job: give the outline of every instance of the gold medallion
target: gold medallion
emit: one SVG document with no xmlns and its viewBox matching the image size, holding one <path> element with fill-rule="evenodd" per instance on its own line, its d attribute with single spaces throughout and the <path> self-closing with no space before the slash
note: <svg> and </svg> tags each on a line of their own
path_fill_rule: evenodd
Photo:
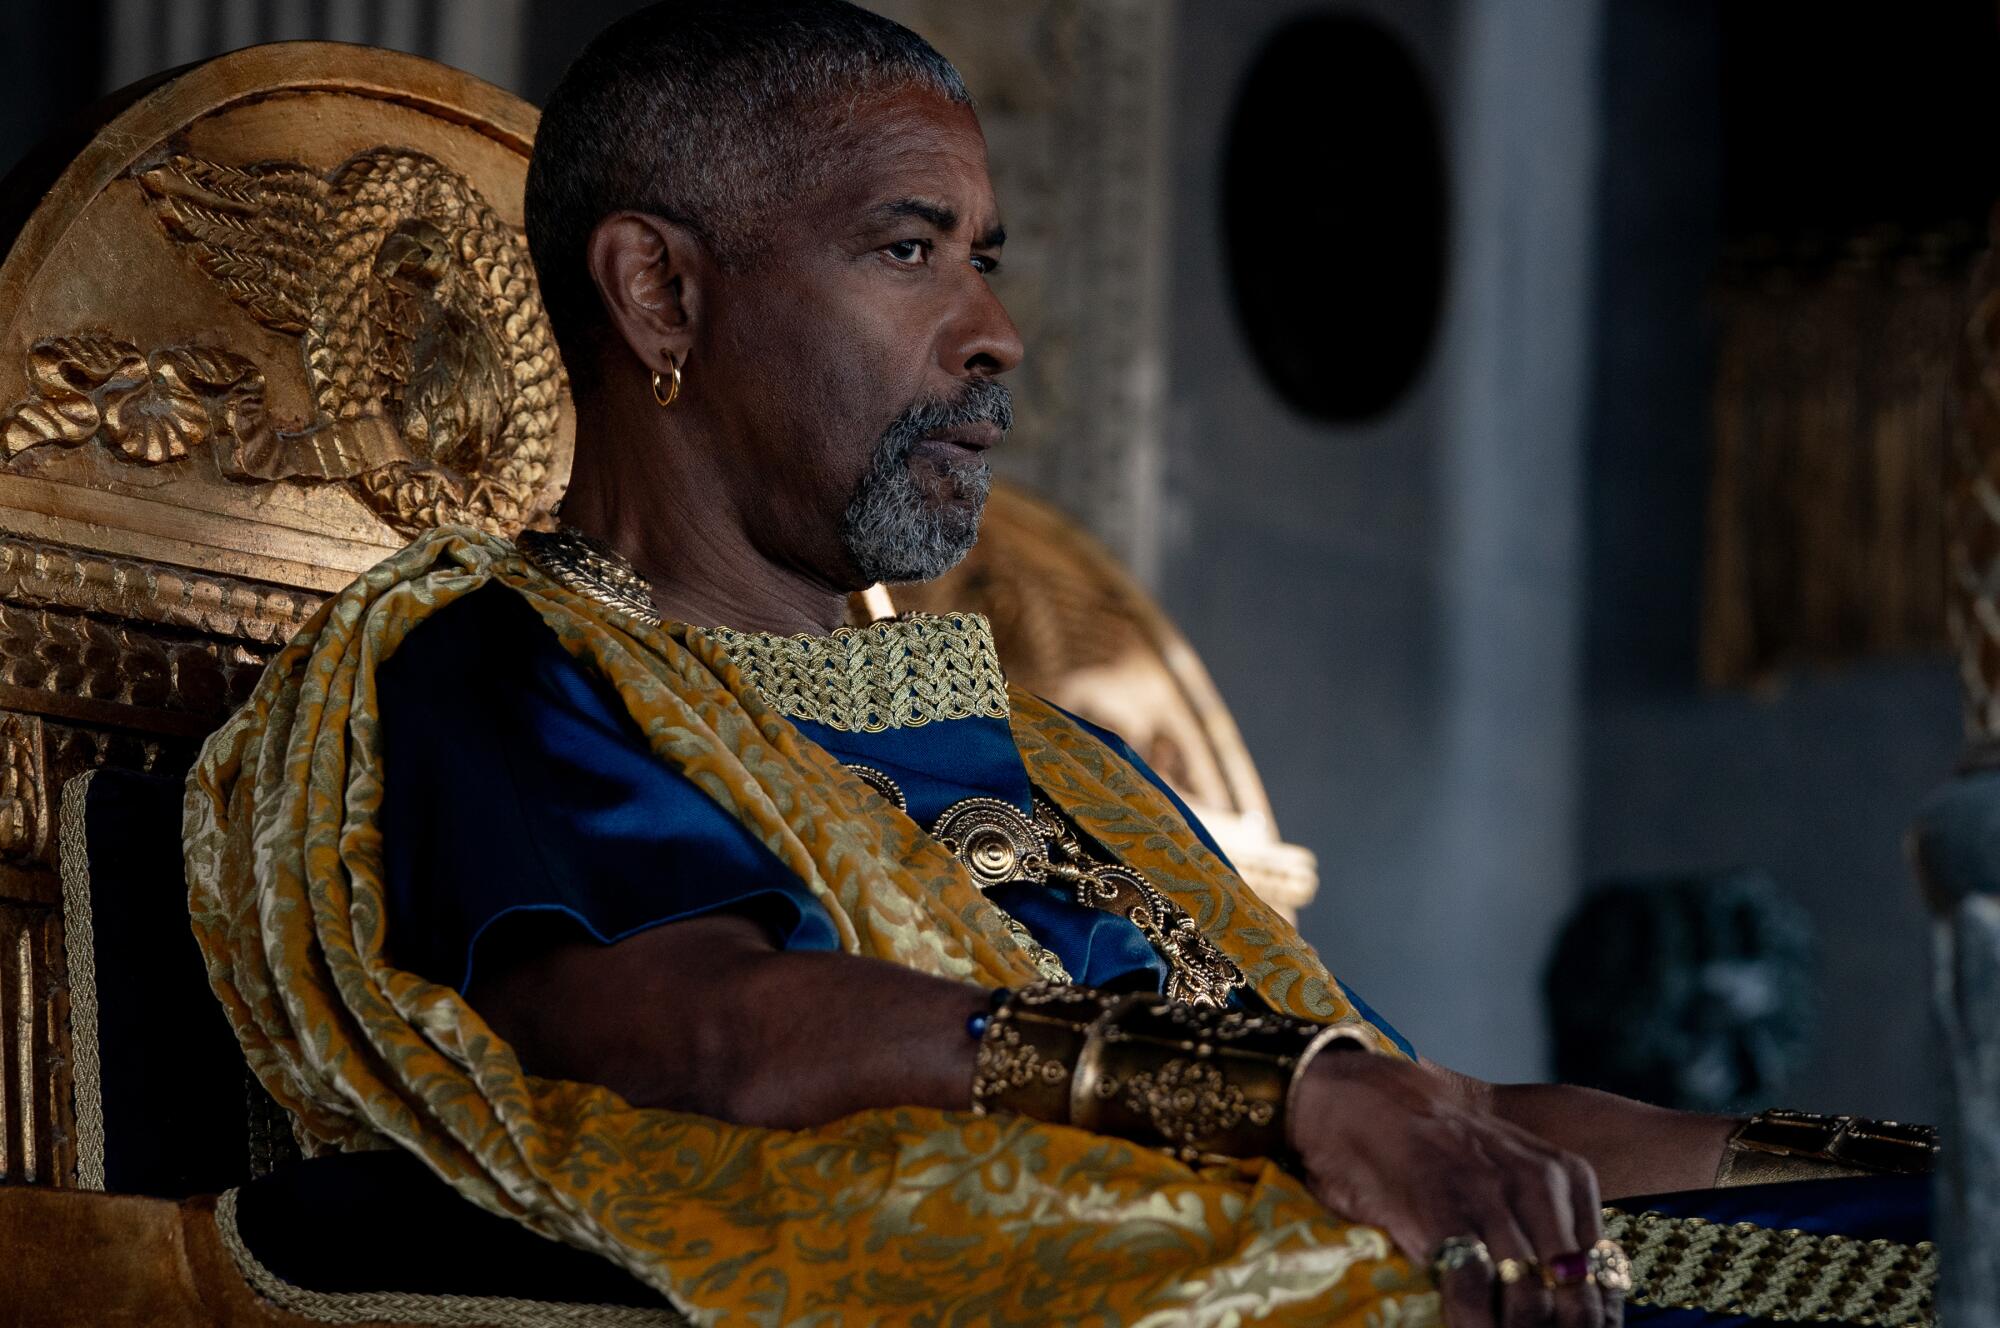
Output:
<svg viewBox="0 0 2000 1328">
<path fill-rule="evenodd" d="M 933 836 L 958 857 L 980 890 L 1018 881 L 1039 882 L 1046 877 L 1047 859 L 1042 840 L 1034 824 L 1014 806 L 998 798 L 976 797 L 954 804 L 941 815 L 932 830 Z"/>
</svg>

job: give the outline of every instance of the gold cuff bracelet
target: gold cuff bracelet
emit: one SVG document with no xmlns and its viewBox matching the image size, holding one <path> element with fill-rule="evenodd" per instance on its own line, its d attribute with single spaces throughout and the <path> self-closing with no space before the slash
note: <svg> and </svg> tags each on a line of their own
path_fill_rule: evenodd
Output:
<svg viewBox="0 0 2000 1328">
<path fill-rule="evenodd" d="M 1067 1124 L 1157 1147 L 1192 1165 L 1259 1156 L 1290 1159 L 1286 1124 L 1295 1086 L 1311 1060 L 1330 1047 L 1375 1050 L 1373 1041 L 1356 1024 L 1322 1025 L 1281 1015 L 1202 1008 L 1154 994 L 1111 996 L 1081 988 L 1031 987 L 1013 995 L 995 1013 L 981 1038 L 973 1094 L 974 1111 L 1007 1110 L 1052 1123 Z"/>
<path fill-rule="evenodd" d="M 1729 1138 L 1713 1184 L 1721 1188 L 1810 1179 L 1825 1179 L 1876 1174 L 1930 1174 L 1938 1151 L 1936 1131 L 1931 1126 L 1784 1110 L 1766 1110 L 1748 1120 Z"/>
</svg>

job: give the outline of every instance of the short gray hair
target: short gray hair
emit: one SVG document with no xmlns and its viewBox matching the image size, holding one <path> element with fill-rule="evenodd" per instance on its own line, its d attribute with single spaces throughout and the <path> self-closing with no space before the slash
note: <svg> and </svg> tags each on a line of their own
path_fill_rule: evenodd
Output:
<svg viewBox="0 0 2000 1328">
<path fill-rule="evenodd" d="M 741 267 L 757 257 L 770 218 L 785 200 L 823 184 L 837 155 L 827 150 L 845 119 L 839 109 L 872 92 L 912 83 L 962 105 L 972 100 L 956 67 L 911 30 L 844 0 L 661 0 L 618 21 L 594 38 L 560 79 L 543 112 L 526 182 L 525 224 L 544 303 L 572 375 L 587 369 L 592 343 L 606 319 L 587 266 L 587 239 L 603 217 L 626 208 L 662 216 L 700 235 L 726 266 Z"/>
</svg>

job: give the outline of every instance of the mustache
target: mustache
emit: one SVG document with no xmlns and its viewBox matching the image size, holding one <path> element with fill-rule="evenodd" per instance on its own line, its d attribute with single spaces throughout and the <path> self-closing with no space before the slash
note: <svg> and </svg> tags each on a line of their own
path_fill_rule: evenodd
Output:
<svg viewBox="0 0 2000 1328">
<path fill-rule="evenodd" d="M 907 449 L 930 434 L 970 424 L 992 424 L 1004 432 L 1011 429 L 1014 419 L 1011 392 L 1006 384 L 992 379 L 972 379 L 955 397 L 917 402 L 905 409 L 884 432 L 883 439 Z"/>
</svg>

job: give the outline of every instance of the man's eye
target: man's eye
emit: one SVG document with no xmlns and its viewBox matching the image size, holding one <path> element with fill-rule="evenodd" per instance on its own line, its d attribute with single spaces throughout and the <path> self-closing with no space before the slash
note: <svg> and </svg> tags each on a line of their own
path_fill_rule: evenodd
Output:
<svg viewBox="0 0 2000 1328">
<path fill-rule="evenodd" d="M 901 241 L 886 246 L 884 251 L 897 262 L 915 265 L 926 262 L 931 247 L 928 241 L 914 239 Z"/>
<path fill-rule="evenodd" d="M 974 255 L 971 260 L 974 269 L 984 275 L 991 275 L 999 270 L 1000 264 L 998 259 L 990 256 L 980 255 Z"/>
</svg>

